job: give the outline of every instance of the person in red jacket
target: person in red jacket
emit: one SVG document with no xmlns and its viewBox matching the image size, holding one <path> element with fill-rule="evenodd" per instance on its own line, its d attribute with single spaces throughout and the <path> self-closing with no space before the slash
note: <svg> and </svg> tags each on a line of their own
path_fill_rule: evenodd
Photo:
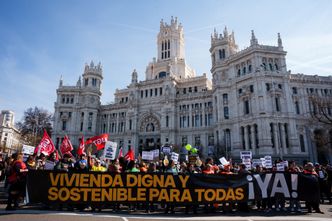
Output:
<svg viewBox="0 0 332 221">
<path fill-rule="evenodd" d="M 27 170 L 27 166 L 26 165 L 23 161 L 23 155 L 21 154 L 15 154 L 13 157 L 14 160 L 10 166 L 11 167 L 9 171 L 8 177 L 9 189 L 8 194 L 8 198 L 6 210 L 13 210 L 17 208 L 18 206 L 18 201 L 20 197 L 24 197 L 25 193 L 25 178 Z M 11 205 L 14 204 L 14 206 Z"/>
</svg>

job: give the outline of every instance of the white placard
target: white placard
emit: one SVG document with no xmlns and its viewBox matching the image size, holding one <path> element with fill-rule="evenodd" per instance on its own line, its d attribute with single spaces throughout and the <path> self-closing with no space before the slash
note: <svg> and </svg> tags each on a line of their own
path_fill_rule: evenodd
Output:
<svg viewBox="0 0 332 221">
<path fill-rule="evenodd" d="M 171 150 L 171 147 L 167 147 L 166 146 L 162 147 L 162 152 L 166 154 L 170 154 Z"/>
<path fill-rule="evenodd" d="M 276 164 L 277 168 L 277 171 L 285 171 L 285 164 L 283 163 L 278 163 Z"/>
<path fill-rule="evenodd" d="M 265 165 L 266 161 L 265 158 L 260 158 L 260 159 L 262 163 L 262 167 L 266 167 L 266 163 Z"/>
<path fill-rule="evenodd" d="M 172 152 L 171 158 L 174 162 L 176 165 L 178 162 L 179 154 L 178 154 L 174 152 Z"/>
<path fill-rule="evenodd" d="M 105 144 L 103 156 L 103 157 L 101 158 L 106 159 L 114 160 L 116 156 L 117 144 L 116 142 L 107 141 Z"/>
<path fill-rule="evenodd" d="M 251 160 L 248 158 L 244 158 L 243 157 L 242 162 L 246 167 L 246 169 L 251 169 Z"/>
<path fill-rule="evenodd" d="M 159 160 L 159 149 L 154 149 L 156 150 L 152 150 L 153 154 L 153 158 L 158 158 Z"/>
<path fill-rule="evenodd" d="M 252 166 L 254 169 L 257 165 L 262 166 L 262 160 L 260 159 L 252 159 Z"/>
<path fill-rule="evenodd" d="M 22 153 L 28 155 L 33 155 L 34 153 L 35 147 L 34 146 L 24 145 L 23 145 L 22 149 Z"/>
<path fill-rule="evenodd" d="M 319 172 L 318 170 L 319 178 L 324 179 L 325 177 L 323 171 L 320 170 Z"/>
<path fill-rule="evenodd" d="M 48 161 L 45 162 L 44 169 L 45 170 L 54 170 L 54 166 L 55 166 L 54 162 L 46 160 Z"/>
<path fill-rule="evenodd" d="M 220 161 L 222 165 L 229 165 L 229 162 L 225 159 L 227 158 L 223 157 L 218 160 Z"/>
<path fill-rule="evenodd" d="M 154 156 L 154 151 L 142 151 L 142 159 L 145 160 L 153 160 Z"/>
<path fill-rule="evenodd" d="M 252 159 L 252 152 L 250 151 L 241 151 L 240 154 L 240 158 L 242 159 L 246 158 L 244 159 Z"/>
<path fill-rule="evenodd" d="M 272 168 L 273 166 L 272 161 L 272 157 L 270 156 L 266 156 L 264 157 L 265 159 L 265 167 L 268 168 Z"/>
</svg>

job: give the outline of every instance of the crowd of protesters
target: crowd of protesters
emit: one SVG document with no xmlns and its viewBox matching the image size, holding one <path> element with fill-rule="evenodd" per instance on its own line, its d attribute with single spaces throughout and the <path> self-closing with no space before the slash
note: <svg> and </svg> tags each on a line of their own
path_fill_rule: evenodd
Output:
<svg viewBox="0 0 332 221">
<path fill-rule="evenodd" d="M 25 196 L 25 179 L 28 170 L 39 170 L 52 169 L 56 171 L 73 171 L 85 172 L 92 171 L 118 173 L 171 173 L 175 175 L 180 174 L 202 173 L 203 174 L 239 174 L 264 173 L 276 171 L 276 161 L 272 168 L 268 169 L 258 165 L 254 168 L 247 169 L 245 165 L 240 163 L 231 162 L 227 165 L 217 165 L 211 157 L 202 162 L 199 158 L 194 162 L 190 163 L 185 161 L 175 165 L 173 160 L 166 159 L 152 162 L 147 162 L 140 159 L 134 160 L 126 160 L 124 156 L 112 161 L 108 160 L 104 161 L 94 156 L 83 154 L 75 158 L 69 153 L 64 154 L 61 159 L 57 159 L 56 151 L 48 156 L 40 154 L 40 156 L 30 155 L 24 158 L 22 154 L 18 153 L 6 158 L 0 157 L 0 178 L 5 181 L 5 186 L 8 190 L 8 201 L 6 209 L 11 210 L 16 209 Z M 269 212 L 273 210 L 278 211 L 301 212 L 313 212 L 322 213 L 317 202 L 306 202 L 304 207 L 299 200 L 292 199 L 288 201 L 282 196 L 277 196 L 260 200 L 245 202 L 196 205 L 188 205 L 184 208 L 185 213 L 191 211 L 196 214 L 200 208 L 207 213 L 218 211 L 233 213 L 237 211 L 247 212 L 254 210 Z M 303 173 L 317 178 L 319 182 L 321 198 L 321 204 L 326 200 L 331 203 L 332 168 L 329 164 L 321 165 L 317 163 L 305 162 L 301 166 L 297 165 L 295 161 L 289 161 L 289 166 L 285 168 L 285 172 L 294 172 Z M 174 213 L 177 206 L 176 204 L 170 204 L 136 203 L 127 205 L 122 203 L 115 203 L 112 207 L 113 211 L 117 211 L 121 209 L 136 210 L 142 210 L 149 212 L 162 209 L 166 213 Z M 101 207 L 97 208 L 89 205 L 76 207 L 72 205 L 65 205 L 68 210 L 78 209 L 82 211 L 89 209 L 93 211 L 97 209 L 101 210 Z M 63 209 L 61 205 L 58 209 Z"/>
</svg>

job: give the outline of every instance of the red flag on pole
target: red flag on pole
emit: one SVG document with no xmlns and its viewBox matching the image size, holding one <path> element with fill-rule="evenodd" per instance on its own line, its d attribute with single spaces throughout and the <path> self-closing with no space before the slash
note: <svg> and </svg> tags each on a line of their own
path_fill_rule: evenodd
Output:
<svg viewBox="0 0 332 221">
<path fill-rule="evenodd" d="M 67 154 L 71 154 L 71 152 L 73 149 L 73 147 L 68 137 L 66 136 L 65 136 L 60 147 L 61 154 L 63 155 L 67 153 Z"/>
<path fill-rule="evenodd" d="M 34 153 L 37 153 L 35 154 L 40 155 L 42 152 L 45 155 L 50 155 L 53 151 L 54 153 L 55 147 L 52 141 L 52 140 L 47 133 L 47 132 L 44 128 L 44 134 L 42 139 L 39 144 L 35 149 Z"/>
<path fill-rule="evenodd" d="M 108 138 L 108 134 L 100 134 L 102 135 L 92 137 L 92 138 L 87 139 L 87 140 L 85 144 L 87 145 L 93 143 L 96 145 L 98 151 L 99 150 L 100 150 L 104 148 L 105 146 L 106 141 L 107 143 Z"/>
<path fill-rule="evenodd" d="M 77 151 L 77 155 L 79 156 L 85 154 L 84 138 L 83 136 L 82 136 L 79 147 L 78 147 Z"/>
<path fill-rule="evenodd" d="M 123 157 L 127 160 L 134 160 L 135 159 L 134 156 L 134 152 L 129 146 L 129 149 L 125 156 Z"/>
<path fill-rule="evenodd" d="M 118 157 L 118 159 L 122 157 L 123 157 L 122 147 L 120 147 Z"/>
</svg>

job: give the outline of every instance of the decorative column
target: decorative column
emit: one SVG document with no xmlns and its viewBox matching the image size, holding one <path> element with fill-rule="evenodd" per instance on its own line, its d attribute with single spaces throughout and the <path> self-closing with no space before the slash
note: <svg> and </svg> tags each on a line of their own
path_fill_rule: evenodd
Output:
<svg viewBox="0 0 332 221">
<path fill-rule="evenodd" d="M 280 146 L 278 138 L 278 130 L 277 123 L 273 123 L 273 136 L 275 147 L 275 153 L 278 154 L 279 154 L 279 150 Z"/>
<path fill-rule="evenodd" d="M 249 134 L 248 127 L 246 126 L 244 127 L 244 131 L 245 145 L 245 149 L 248 150 L 249 150 Z"/>
<path fill-rule="evenodd" d="M 256 154 L 256 145 L 255 132 L 255 128 L 253 124 L 250 128 L 251 135 L 251 139 L 252 143 L 251 141 L 252 146 L 252 150 L 253 154 Z"/>
<path fill-rule="evenodd" d="M 281 123 L 280 125 L 281 129 L 281 132 L 280 137 L 281 135 L 282 149 L 283 153 L 286 153 L 287 148 L 286 147 L 286 137 L 285 128 L 285 124 Z"/>
</svg>

